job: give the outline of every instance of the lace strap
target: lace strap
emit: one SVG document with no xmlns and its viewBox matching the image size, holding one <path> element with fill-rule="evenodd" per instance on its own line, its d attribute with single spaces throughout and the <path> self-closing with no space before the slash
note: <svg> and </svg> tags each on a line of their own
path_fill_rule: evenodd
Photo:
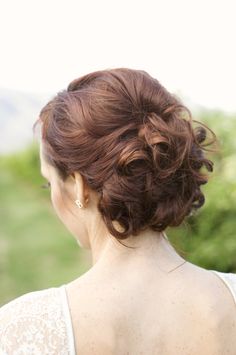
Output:
<svg viewBox="0 0 236 355">
<path fill-rule="evenodd" d="M 212 271 L 214 273 L 223 281 L 230 291 L 233 297 L 236 306 L 236 274 L 230 273 L 225 273 L 214 270 L 209 270 Z"/>
<path fill-rule="evenodd" d="M 62 355 L 75 355 L 75 351 L 73 341 L 72 325 L 69 316 L 69 310 L 64 287 L 59 288 L 52 288 L 28 293 L 19 297 L 0 308 L 0 355 L 18 355 L 22 354 L 29 355 L 35 354 Z"/>
<path fill-rule="evenodd" d="M 66 324 L 67 332 L 69 347 L 69 354 L 72 355 L 76 355 L 75 350 L 74 337 L 72 323 L 70 311 L 68 301 L 66 289 L 66 285 L 64 284 L 59 288 L 60 290 L 62 308 Z"/>
</svg>

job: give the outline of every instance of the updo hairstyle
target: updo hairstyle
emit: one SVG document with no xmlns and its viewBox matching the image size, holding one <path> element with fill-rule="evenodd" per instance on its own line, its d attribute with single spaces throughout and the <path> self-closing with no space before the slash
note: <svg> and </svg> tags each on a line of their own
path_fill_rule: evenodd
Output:
<svg viewBox="0 0 236 355">
<path fill-rule="evenodd" d="M 99 194 L 98 209 L 110 233 L 120 240 L 136 234 L 148 227 L 155 231 L 162 232 L 168 227 L 179 226 L 186 216 L 190 215 L 204 204 L 204 196 L 199 186 L 208 182 L 208 172 L 213 172 L 213 162 L 205 157 L 206 147 L 216 139 L 214 133 L 203 124 L 192 119 L 189 109 L 182 104 L 179 98 L 167 91 L 159 82 L 144 71 L 120 68 L 92 72 L 71 82 L 66 90 L 60 92 L 41 110 L 39 120 L 42 124 L 42 137 L 46 159 L 55 167 L 63 180 L 76 171 L 80 173 L 90 188 Z M 114 221 L 118 222 L 121 228 L 116 229 Z M 213 139 L 208 139 L 208 132 Z"/>
</svg>

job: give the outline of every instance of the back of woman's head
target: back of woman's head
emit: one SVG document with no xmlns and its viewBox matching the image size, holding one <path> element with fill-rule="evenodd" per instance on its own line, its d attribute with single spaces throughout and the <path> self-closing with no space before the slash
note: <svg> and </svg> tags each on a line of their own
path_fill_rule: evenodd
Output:
<svg viewBox="0 0 236 355">
<path fill-rule="evenodd" d="M 40 117 L 42 124 L 42 137 L 45 155 L 49 162 L 56 167 L 62 179 L 66 179 L 71 174 L 76 171 L 80 172 L 89 187 L 99 194 L 98 208 L 110 233 L 121 240 L 131 235 L 136 235 L 142 230 L 148 228 L 161 232 L 169 226 L 179 226 L 186 216 L 204 204 L 204 196 L 200 189 L 201 185 L 206 183 L 208 178 L 202 167 L 211 172 L 214 164 L 204 156 L 205 146 L 210 143 L 206 140 L 208 132 L 214 133 L 201 123 L 195 127 L 189 111 L 177 97 L 167 91 L 159 82 L 144 71 L 121 68 L 94 72 L 72 81 L 66 90 L 60 92 L 41 110 Z M 114 225 L 115 220 L 122 227 L 118 230 Z"/>
</svg>

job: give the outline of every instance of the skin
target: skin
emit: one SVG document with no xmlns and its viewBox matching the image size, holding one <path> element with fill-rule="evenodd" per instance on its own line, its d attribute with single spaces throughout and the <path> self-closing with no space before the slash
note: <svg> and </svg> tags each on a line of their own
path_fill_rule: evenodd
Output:
<svg viewBox="0 0 236 355">
<path fill-rule="evenodd" d="M 54 167 L 47 163 L 44 157 L 42 142 L 40 148 L 41 172 L 51 185 L 51 200 L 57 215 L 73 235 L 80 246 L 91 251 L 93 264 L 90 270 L 75 280 L 66 285 L 66 289 L 71 316 L 77 354 L 87 355 L 94 354 L 99 355 L 124 354 L 135 355 L 140 354 L 191 355 L 200 354 L 211 355 L 236 354 L 236 310 L 232 295 L 221 280 L 211 272 L 185 261 L 175 250 L 170 243 L 165 233 L 158 233 L 147 229 L 136 236 L 131 236 L 122 243 L 136 248 L 132 249 L 122 246 L 115 238 L 110 235 L 97 209 L 98 195 L 87 186 L 79 172 L 75 172 L 63 182 Z M 75 203 L 76 198 L 80 200 L 84 207 L 80 209 Z"/>
</svg>

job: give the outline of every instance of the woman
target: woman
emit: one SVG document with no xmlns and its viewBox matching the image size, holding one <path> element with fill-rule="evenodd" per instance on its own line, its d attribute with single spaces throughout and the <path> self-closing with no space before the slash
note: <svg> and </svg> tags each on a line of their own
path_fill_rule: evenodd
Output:
<svg viewBox="0 0 236 355">
<path fill-rule="evenodd" d="M 80 246 L 91 249 L 94 264 L 89 271 L 75 280 L 58 288 L 51 288 L 26 294 L 0 308 L 0 340 L 1 354 L 93 354 L 100 355 L 115 354 L 119 355 L 156 354 L 205 354 L 209 355 L 236 354 L 236 310 L 234 300 L 236 293 L 236 276 L 203 269 L 184 260 L 169 243 L 165 231 L 168 226 L 178 226 L 188 216 L 204 204 L 204 196 L 199 187 L 208 180 L 206 172 L 213 170 L 213 164 L 205 155 L 206 145 L 210 144 L 206 135 L 213 132 L 200 123 L 195 127 L 189 111 L 175 96 L 171 94 L 155 79 L 143 71 L 122 68 L 93 72 L 69 83 L 68 89 L 58 93 L 42 110 L 37 124 L 41 126 L 40 154 L 42 175 L 47 179 L 50 186 L 52 203 L 59 217 L 75 237 Z"/>
</svg>

